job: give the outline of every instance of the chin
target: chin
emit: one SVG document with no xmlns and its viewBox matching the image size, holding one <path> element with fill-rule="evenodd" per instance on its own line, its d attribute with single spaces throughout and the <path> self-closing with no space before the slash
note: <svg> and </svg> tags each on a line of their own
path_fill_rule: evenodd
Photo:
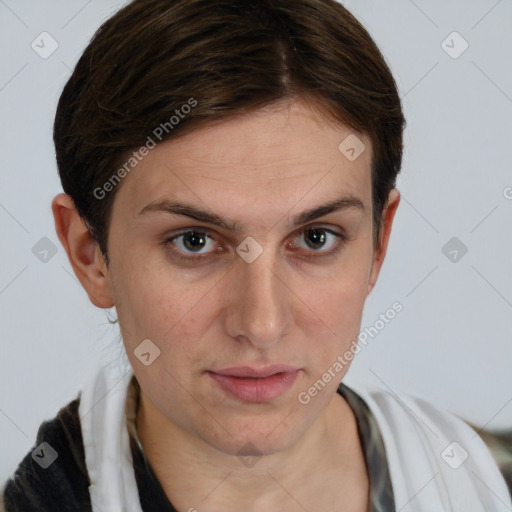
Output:
<svg viewBox="0 0 512 512">
<path fill-rule="evenodd" d="M 256 430 L 254 425 L 250 429 L 236 429 L 232 426 L 228 431 L 237 433 L 230 436 L 221 428 L 217 429 L 216 435 L 212 437 L 212 430 L 209 431 L 207 437 L 202 438 L 210 445 L 217 450 L 228 455 L 243 457 L 259 457 L 284 451 L 294 444 L 300 436 L 300 432 L 294 431 L 293 427 L 282 428 L 283 426 L 276 428 L 276 424 L 269 429 L 266 422 L 264 427 Z"/>
</svg>

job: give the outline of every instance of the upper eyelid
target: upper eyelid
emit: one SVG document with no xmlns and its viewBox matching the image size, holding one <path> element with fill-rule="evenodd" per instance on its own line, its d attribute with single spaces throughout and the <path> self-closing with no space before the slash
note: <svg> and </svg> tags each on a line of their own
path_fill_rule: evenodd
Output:
<svg viewBox="0 0 512 512">
<path fill-rule="evenodd" d="M 340 243 L 351 241 L 351 238 L 345 230 L 338 226 L 339 232 L 335 229 L 329 226 L 327 226 L 321 223 L 313 223 L 311 224 L 300 228 L 294 232 L 297 236 L 307 231 L 317 228 L 324 229 L 338 239 Z M 168 243 L 173 241 L 191 232 L 198 233 L 203 233 L 216 242 L 216 236 L 209 236 L 215 231 L 205 227 L 197 227 L 191 226 L 178 231 L 178 232 L 164 237 L 163 240 Z"/>
<path fill-rule="evenodd" d="M 338 234 L 342 236 L 348 237 L 346 230 L 340 227 L 335 228 L 321 223 L 313 223 L 309 225 L 301 228 L 299 228 L 292 233 L 293 234 L 295 233 L 300 234 L 306 231 L 318 228 Z M 169 240 L 177 238 L 191 232 L 199 233 L 203 233 L 209 235 L 216 232 L 212 229 L 207 227 L 198 227 L 190 226 L 192 227 L 183 228 L 174 233 L 164 236 L 165 240 Z M 340 230 L 340 233 L 336 232 L 336 228 Z M 212 235 L 211 238 L 215 238 Z"/>
</svg>

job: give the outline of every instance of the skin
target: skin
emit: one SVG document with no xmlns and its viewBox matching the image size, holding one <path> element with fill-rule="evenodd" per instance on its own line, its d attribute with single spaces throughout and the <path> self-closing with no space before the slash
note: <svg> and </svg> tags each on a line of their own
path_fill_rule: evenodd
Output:
<svg viewBox="0 0 512 512">
<path fill-rule="evenodd" d="M 108 239 L 109 268 L 66 194 L 59 194 L 52 202 L 56 230 L 76 274 L 94 305 L 103 309 L 115 305 L 126 351 L 141 388 L 141 402 L 137 415 L 137 429 L 146 454 L 168 498 L 178 510 L 317 511 L 367 511 L 369 484 L 354 413 L 336 389 L 349 367 L 344 368 L 305 406 L 297 398 L 321 377 L 359 334 L 364 303 L 376 282 L 386 251 L 393 219 L 401 198 L 394 188 L 383 213 L 379 250 L 372 241 L 371 139 L 357 133 L 367 148 L 355 161 L 349 161 L 337 147 L 354 130 L 330 123 L 305 103 L 298 100 L 278 108 L 267 109 L 197 130 L 180 138 L 158 144 L 122 181 L 115 200 Z M 273 363 L 285 363 L 301 368 L 295 383 L 282 395 L 268 403 L 247 403 L 227 395 L 204 371 L 243 365 L 260 367 Z M 179 200 L 238 222 L 240 233 L 184 216 L 160 212 L 139 213 L 147 204 L 164 199 Z M 333 212 L 294 228 L 290 222 L 294 215 L 347 194 L 361 199 L 364 210 L 353 207 Z M 161 242 L 186 227 L 202 231 L 214 237 L 196 250 L 207 257 L 192 263 L 177 258 L 172 249 L 186 257 L 194 254 L 193 245 L 184 245 L 184 236 L 166 245 Z M 256 240 L 264 252 L 249 264 L 234 251 L 248 235 Z M 143 339 L 150 339 L 162 353 L 147 367 L 133 353 Z M 324 245 L 308 246 L 308 232 L 314 225 L 349 235 L 345 242 L 327 233 Z M 249 442 L 262 457 L 251 467 L 244 465 L 237 453 Z M 339 244 L 339 251 L 324 255 Z"/>
</svg>

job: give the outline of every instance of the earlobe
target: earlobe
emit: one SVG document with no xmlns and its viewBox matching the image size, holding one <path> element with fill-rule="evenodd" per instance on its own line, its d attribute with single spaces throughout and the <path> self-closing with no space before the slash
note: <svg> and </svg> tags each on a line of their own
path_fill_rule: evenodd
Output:
<svg viewBox="0 0 512 512">
<path fill-rule="evenodd" d="M 382 222 L 379 234 L 379 246 L 374 251 L 368 284 L 367 295 L 369 295 L 375 285 L 381 268 L 386 254 L 392 226 L 396 211 L 400 202 L 400 193 L 395 187 L 389 193 L 387 202 L 382 213 Z"/>
<path fill-rule="evenodd" d="M 54 198 L 51 205 L 54 217 L 56 233 L 67 255 L 74 272 L 94 305 L 100 308 L 109 308 L 114 305 L 110 289 L 110 283 L 108 271 L 101 251 L 75 208 L 72 198 L 68 194 L 61 193 Z"/>
</svg>

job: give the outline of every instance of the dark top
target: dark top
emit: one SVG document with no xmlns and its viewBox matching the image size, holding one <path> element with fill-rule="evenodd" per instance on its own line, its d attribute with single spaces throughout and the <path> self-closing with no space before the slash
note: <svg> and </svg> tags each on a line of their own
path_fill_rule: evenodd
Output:
<svg viewBox="0 0 512 512">
<path fill-rule="evenodd" d="M 0 493 L 0 509 L 9 512 L 92 512 L 88 487 L 90 483 L 87 471 L 78 410 L 81 395 L 61 409 L 54 419 L 43 422 L 39 428 L 34 448 L 27 454 Z M 354 411 L 369 477 L 370 485 L 370 503 L 368 512 L 382 512 L 395 511 L 393 494 L 384 447 L 376 421 L 365 402 L 351 389 L 341 383 L 337 392 L 345 398 Z M 137 439 L 136 433 L 130 432 L 130 442 L 136 481 L 143 511 L 177 512 L 166 496 L 156 476 Z M 500 435 L 487 432 L 478 432 L 491 449 L 512 493 L 512 432 Z M 43 442 L 47 442 L 58 452 L 58 458 L 45 470 L 32 459 L 32 452 Z M 131 381 L 138 387 L 136 380 Z"/>
</svg>

